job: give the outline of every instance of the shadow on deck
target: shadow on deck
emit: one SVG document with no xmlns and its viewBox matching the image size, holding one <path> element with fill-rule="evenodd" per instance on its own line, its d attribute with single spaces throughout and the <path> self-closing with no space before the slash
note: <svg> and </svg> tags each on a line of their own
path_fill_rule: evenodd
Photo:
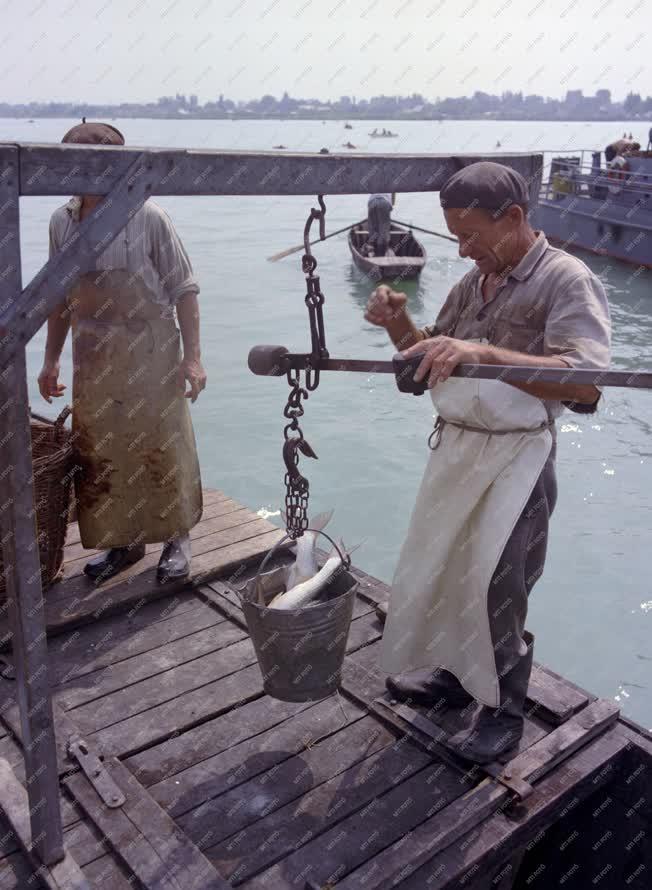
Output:
<svg viewBox="0 0 652 890">
<path fill-rule="evenodd" d="M 445 756 L 422 715 L 394 710 L 382 701 L 385 679 L 376 666 L 386 585 L 356 569 L 360 581 L 340 693 L 317 703 L 290 704 L 267 697 L 231 580 L 251 577 L 260 557 L 282 536 L 279 530 L 219 492 L 208 491 L 202 522 L 193 531 L 193 585 L 156 587 L 157 547 L 148 548 L 147 558 L 96 591 L 80 571 L 90 552 L 82 550 L 73 524 L 68 535 L 64 579 L 46 593 L 50 659 L 61 778 L 61 801 L 66 846 L 90 887 L 206 890 L 238 886 L 259 890 L 314 890 L 318 888 L 463 888 L 467 890 L 606 887 L 649 888 L 652 742 L 642 731 L 619 718 L 612 703 L 601 701 L 537 664 L 530 683 L 526 733 L 507 771 L 495 763 L 488 773 Z M 108 805 L 67 755 L 67 739 L 76 732 L 104 761 L 106 771 L 126 800 L 120 807 Z M 24 783 L 18 712 L 11 678 L 0 677 L 0 754 Z M 0 835 L 0 890 L 33 887 L 38 881 L 5 822 Z M 528 776 L 532 792 L 521 800 L 509 783 L 508 771 L 514 780 Z M 437 722 L 445 732 L 459 728 L 459 718 L 444 714 Z"/>
</svg>

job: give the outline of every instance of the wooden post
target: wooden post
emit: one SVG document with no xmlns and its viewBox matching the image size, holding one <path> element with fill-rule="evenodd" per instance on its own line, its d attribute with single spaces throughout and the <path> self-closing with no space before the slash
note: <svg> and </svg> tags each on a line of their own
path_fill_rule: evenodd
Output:
<svg viewBox="0 0 652 890">
<path fill-rule="evenodd" d="M 47 643 L 41 584 L 41 572 L 36 530 L 25 349 L 22 345 L 15 352 L 11 364 L 0 368 L 0 524 L 18 697 L 20 709 L 32 838 L 36 852 L 43 864 L 49 865 L 62 859 L 64 855 L 54 728 L 47 661 Z M 0 319 L 21 293 L 18 151 L 16 146 L 0 146 L 0 276 Z M 8 332 L 0 327 L 0 339 L 5 339 Z"/>
</svg>

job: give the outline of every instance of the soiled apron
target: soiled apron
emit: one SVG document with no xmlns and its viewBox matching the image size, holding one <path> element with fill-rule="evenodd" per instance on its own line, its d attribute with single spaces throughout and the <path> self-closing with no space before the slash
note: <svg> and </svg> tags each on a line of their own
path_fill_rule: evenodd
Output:
<svg viewBox="0 0 652 890">
<path fill-rule="evenodd" d="M 501 382 L 453 378 L 431 389 L 433 401 L 443 421 L 438 445 L 430 455 L 393 582 L 381 651 L 381 665 L 390 674 L 438 665 L 453 673 L 470 694 L 487 706 L 499 707 L 500 693 L 487 604 L 489 584 L 512 531 L 525 506 L 552 448 L 550 421 L 542 401 Z M 454 423 L 462 423 L 479 431 L 459 428 Z"/>
<path fill-rule="evenodd" d="M 161 307 L 152 300 L 140 280 L 122 270 L 103 270 L 83 275 L 66 297 L 72 316 L 73 348 L 73 437 L 79 471 L 74 476 L 81 541 L 84 547 L 101 549 L 138 543 L 163 542 L 177 533 L 184 533 L 197 523 L 202 513 L 202 490 L 195 440 L 187 401 L 176 380 L 181 355 L 180 334 L 173 319 L 161 316 Z"/>
</svg>

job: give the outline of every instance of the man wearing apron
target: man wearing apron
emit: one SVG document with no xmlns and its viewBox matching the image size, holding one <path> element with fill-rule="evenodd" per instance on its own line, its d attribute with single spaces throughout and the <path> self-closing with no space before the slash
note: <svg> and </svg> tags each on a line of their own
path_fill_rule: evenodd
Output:
<svg viewBox="0 0 652 890">
<path fill-rule="evenodd" d="M 605 292 L 598 278 L 578 259 L 549 245 L 543 233 L 532 230 L 527 220 L 528 185 L 521 175 L 499 163 L 477 162 L 455 173 L 441 189 L 440 198 L 449 230 L 459 239 L 459 256 L 472 258 L 476 265 L 452 289 L 434 324 L 418 330 L 406 312 L 406 296 L 381 285 L 371 296 L 365 318 L 386 328 L 395 345 L 407 355 L 426 353 L 415 377 L 426 379 L 439 417 L 429 443 L 432 448 L 394 578 L 382 644 L 381 665 L 391 674 L 386 683 L 394 698 L 424 704 L 435 710 L 444 706 L 465 709 L 477 700 L 481 704 L 469 726 L 446 741 L 451 750 L 476 763 L 488 763 L 517 744 L 523 732 L 523 710 L 532 664 L 533 637 L 525 629 L 528 595 L 543 571 L 549 521 L 556 499 L 554 419 L 567 407 L 580 412 L 594 412 L 601 393 L 591 385 L 531 383 L 517 384 L 448 377 L 458 363 L 606 369 L 610 361 L 610 318 Z"/>
<path fill-rule="evenodd" d="M 39 377 L 40 392 L 47 401 L 62 395 L 66 387 L 58 382 L 60 356 L 71 324 L 73 339 L 73 442 L 76 460 L 75 493 L 82 546 L 103 551 L 87 563 L 83 570 L 97 585 L 143 557 L 147 543 L 165 543 L 157 568 L 157 583 L 188 576 L 190 569 L 190 531 L 202 514 L 202 487 L 192 424 L 186 396 L 194 402 L 207 381 L 200 359 L 198 287 L 188 258 L 167 214 L 149 199 L 131 218 L 123 230 L 97 258 L 94 270 L 82 275 L 68 293 L 64 302 L 49 318 L 44 365 Z M 103 197 L 78 195 L 53 213 L 50 223 L 50 257 L 63 247 Z M 123 135 L 110 124 L 82 122 L 65 134 L 63 143 L 124 145 Z M 175 325 L 175 307 L 180 329 Z"/>
</svg>

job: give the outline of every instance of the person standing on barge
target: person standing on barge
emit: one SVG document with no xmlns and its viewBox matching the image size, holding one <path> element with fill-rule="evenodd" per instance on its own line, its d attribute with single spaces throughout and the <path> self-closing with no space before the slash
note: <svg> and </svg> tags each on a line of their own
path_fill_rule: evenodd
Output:
<svg viewBox="0 0 652 890">
<path fill-rule="evenodd" d="M 440 198 L 449 231 L 458 238 L 460 257 L 473 259 L 476 265 L 451 290 L 434 324 L 418 329 L 406 310 L 406 296 L 382 285 L 371 294 L 365 318 L 386 329 L 394 343 L 406 355 L 425 354 L 415 377 L 426 380 L 439 415 L 432 437 L 430 454 L 393 581 L 381 651 L 381 665 L 390 675 L 386 683 L 393 698 L 425 704 L 434 710 L 444 706 L 465 709 L 479 701 L 470 725 L 447 740 L 449 749 L 473 762 L 485 763 L 516 747 L 523 731 L 525 701 L 532 664 L 533 638 L 525 629 L 529 593 L 544 570 L 549 519 L 558 496 L 555 472 L 555 420 L 567 406 L 578 412 L 594 412 L 601 395 L 597 387 L 572 383 L 572 368 L 608 369 L 610 358 L 610 321 L 608 303 L 600 281 L 581 260 L 549 245 L 544 234 L 533 230 L 527 220 L 528 189 L 524 178 L 510 168 L 491 162 L 477 162 L 455 173 L 441 189 Z M 569 382 L 516 384 L 449 376 L 459 363 L 515 365 L 569 369 Z"/>
<path fill-rule="evenodd" d="M 70 326 L 73 334 L 73 443 L 78 470 L 74 478 L 78 522 L 82 546 L 103 551 L 85 564 L 84 571 L 97 585 L 144 557 L 147 543 L 164 543 L 156 574 L 158 583 L 183 578 L 190 574 L 190 531 L 202 514 L 202 485 L 187 397 L 194 402 L 207 383 L 200 356 L 198 287 L 189 259 L 167 213 L 150 199 L 131 217 L 126 226 L 97 258 L 94 270 L 81 275 L 60 306 L 50 315 L 43 367 L 38 378 L 40 392 L 48 402 L 63 395 L 65 386 L 59 382 L 60 357 Z M 50 257 L 75 236 L 81 222 L 104 200 L 101 196 L 76 196 L 53 212 L 50 223 Z M 84 122 L 67 131 L 62 142 L 95 145 L 125 145 L 123 136 L 112 124 Z"/>
</svg>

